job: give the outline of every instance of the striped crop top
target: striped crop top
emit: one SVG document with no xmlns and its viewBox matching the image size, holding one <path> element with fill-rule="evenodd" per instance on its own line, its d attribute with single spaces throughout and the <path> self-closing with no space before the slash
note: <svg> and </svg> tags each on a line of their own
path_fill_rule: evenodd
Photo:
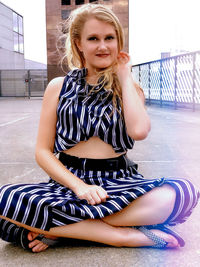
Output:
<svg viewBox="0 0 200 267">
<path fill-rule="evenodd" d="M 98 85 L 91 91 L 93 87 L 86 83 L 87 68 L 83 68 L 81 69 L 76 69 L 69 72 L 66 76 L 60 93 L 58 106 L 57 109 L 57 119 L 54 152 L 57 153 L 71 148 L 81 141 L 86 141 L 93 136 L 97 136 L 105 142 L 111 145 L 116 152 L 119 153 L 124 152 L 132 148 L 134 144 L 134 140 L 128 136 L 126 129 L 124 120 L 117 110 L 112 113 L 113 109 L 112 100 L 112 93 L 99 85 Z M 118 108 L 121 112 L 121 108 L 118 102 Z"/>
</svg>

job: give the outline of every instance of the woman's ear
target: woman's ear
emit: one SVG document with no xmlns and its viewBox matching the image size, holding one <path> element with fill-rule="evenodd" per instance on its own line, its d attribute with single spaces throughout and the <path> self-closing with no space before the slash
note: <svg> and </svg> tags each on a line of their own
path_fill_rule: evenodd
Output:
<svg viewBox="0 0 200 267">
<path fill-rule="evenodd" d="M 76 38 L 75 43 L 78 48 L 81 53 L 82 51 L 81 41 L 77 39 Z"/>
</svg>

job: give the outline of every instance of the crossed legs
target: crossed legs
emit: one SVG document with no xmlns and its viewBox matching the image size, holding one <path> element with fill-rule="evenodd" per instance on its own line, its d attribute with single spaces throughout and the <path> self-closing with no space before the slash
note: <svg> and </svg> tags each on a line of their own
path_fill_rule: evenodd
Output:
<svg viewBox="0 0 200 267">
<path fill-rule="evenodd" d="M 125 246 L 129 247 L 148 246 L 153 245 L 152 241 L 148 239 L 145 235 L 136 229 L 131 228 L 127 226 L 134 226 L 158 224 L 163 223 L 169 216 L 173 210 L 176 196 L 175 190 L 169 185 L 165 185 L 152 189 L 151 191 L 140 197 L 133 202 L 123 210 L 114 214 L 101 219 L 93 220 L 86 220 L 73 224 L 65 226 L 51 228 L 49 232 L 46 232 L 42 230 L 30 227 L 1 216 L 1 217 L 29 230 L 28 238 L 30 241 L 29 245 L 35 253 L 46 249 L 48 246 L 37 240 L 31 241 L 36 237 L 39 232 L 51 238 L 59 237 L 80 239 L 94 241 L 114 246 Z M 179 246 L 177 240 L 172 236 L 157 230 L 152 230 L 158 235 L 168 242 L 169 242 L 168 246 L 173 247 Z"/>
</svg>

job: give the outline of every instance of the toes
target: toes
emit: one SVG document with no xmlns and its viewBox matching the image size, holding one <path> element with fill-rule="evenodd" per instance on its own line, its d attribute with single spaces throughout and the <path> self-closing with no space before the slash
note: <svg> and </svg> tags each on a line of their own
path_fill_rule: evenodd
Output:
<svg viewBox="0 0 200 267">
<path fill-rule="evenodd" d="M 38 234 L 33 232 L 29 232 L 27 236 L 28 240 L 30 241 L 29 245 L 28 245 L 30 249 L 32 249 L 33 252 L 40 252 L 46 250 L 48 247 L 49 246 L 45 244 L 41 241 L 37 239 Z M 57 237 L 51 236 L 47 236 L 45 237 L 55 240 L 53 239 L 57 239 Z"/>
<path fill-rule="evenodd" d="M 153 230 L 153 232 L 154 232 L 168 243 L 167 246 L 167 247 L 172 248 L 180 247 L 178 240 L 173 236 L 164 232 L 163 232 L 159 230 Z"/>
<path fill-rule="evenodd" d="M 29 243 L 29 248 L 32 248 L 36 246 L 40 243 L 43 243 L 38 240 L 33 240 L 33 241 Z"/>
<path fill-rule="evenodd" d="M 45 244 L 39 240 L 35 239 L 38 235 L 38 234 L 31 232 L 29 232 L 28 236 L 28 240 L 31 241 L 33 241 L 29 243 L 29 248 L 31 248 L 33 252 L 37 252 L 35 253 L 41 252 L 47 249 L 48 247 L 49 246 Z"/>
<path fill-rule="evenodd" d="M 35 239 L 38 234 L 33 232 L 29 232 L 27 238 L 28 236 L 28 240 L 31 241 Z"/>
<path fill-rule="evenodd" d="M 46 250 L 48 247 L 49 246 L 40 241 L 36 239 L 36 240 L 33 241 L 29 243 L 29 248 L 31 248 L 33 252 L 40 252 Z"/>
<path fill-rule="evenodd" d="M 40 252 L 41 252 L 47 249 L 48 247 L 49 246 L 41 242 L 40 242 L 35 246 L 33 247 L 32 251 L 37 253 Z"/>
<path fill-rule="evenodd" d="M 168 241 L 166 240 L 168 243 L 167 247 L 180 247 L 180 246 L 176 238 L 171 235 L 168 236 Z"/>
</svg>

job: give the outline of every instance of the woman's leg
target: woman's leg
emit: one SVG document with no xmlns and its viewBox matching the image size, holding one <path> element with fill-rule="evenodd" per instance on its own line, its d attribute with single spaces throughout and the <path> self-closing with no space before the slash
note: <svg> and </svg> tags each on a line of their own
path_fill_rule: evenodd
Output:
<svg viewBox="0 0 200 267">
<path fill-rule="evenodd" d="M 118 227 L 116 226 L 129 226 L 144 225 L 159 224 L 165 221 L 172 212 L 175 200 L 175 190 L 170 186 L 164 185 L 161 187 L 155 188 L 146 194 L 136 200 L 123 210 L 115 214 L 106 217 L 101 220 L 86 220 L 81 222 L 65 226 L 52 228 L 49 232 L 47 232 L 27 226 L 17 222 L 11 221 L 14 223 L 31 231 L 28 237 L 31 242 L 37 234 L 33 233 L 42 233 L 46 235 L 70 238 L 82 239 L 104 243 L 109 245 L 120 246 L 129 246 L 133 247 L 135 246 L 152 245 L 152 241 L 145 237 L 143 233 L 135 229 Z M 164 238 L 168 242 L 170 242 L 169 246 L 177 246 L 177 242 L 175 238 L 155 229 L 159 236 Z M 30 247 L 33 247 L 33 251 L 40 251 L 46 248 L 42 242 L 36 240 L 30 243 Z"/>
<path fill-rule="evenodd" d="M 107 223 L 114 226 L 134 226 L 149 225 L 160 224 L 166 221 L 166 220 L 170 215 L 173 211 L 176 198 L 176 193 L 173 187 L 167 184 L 162 185 L 164 186 L 154 188 L 149 192 L 133 201 L 132 203 L 122 210 L 118 212 L 104 218 L 102 220 Z"/>
<path fill-rule="evenodd" d="M 136 229 L 125 227 L 120 227 L 112 226 L 106 223 L 99 219 L 95 220 L 91 219 L 89 220 L 85 220 L 80 222 L 65 226 L 51 228 L 49 232 L 27 226 L 17 222 L 15 223 L 20 226 L 30 230 L 28 237 L 30 241 L 29 247 L 32 248 L 32 252 L 40 252 L 45 250 L 48 246 L 40 241 L 36 239 L 32 241 L 39 233 L 43 233 L 47 237 L 54 239 L 57 237 L 61 237 L 79 239 L 93 241 L 117 247 L 121 247 L 123 246 L 128 247 L 132 247 L 149 246 L 154 245 L 153 241 L 146 237 L 143 233 Z M 156 234 L 162 238 L 169 243 L 167 247 L 177 247 L 178 243 L 176 239 L 172 236 L 158 230 L 151 230 Z"/>
<path fill-rule="evenodd" d="M 82 221 L 78 223 L 65 226 L 52 228 L 49 233 L 56 237 L 61 235 L 68 238 L 72 238 L 93 241 L 113 246 L 120 247 L 124 246 L 129 247 L 150 246 L 155 244 L 141 232 L 137 229 L 126 227 L 119 227 L 110 225 L 106 223 L 101 220 L 93 220 L 91 219 L 89 220 Z M 177 246 L 178 244 L 177 240 L 172 236 L 170 236 L 158 230 L 152 230 L 157 233 L 159 236 L 164 238 L 168 242 L 170 247 Z"/>
</svg>

